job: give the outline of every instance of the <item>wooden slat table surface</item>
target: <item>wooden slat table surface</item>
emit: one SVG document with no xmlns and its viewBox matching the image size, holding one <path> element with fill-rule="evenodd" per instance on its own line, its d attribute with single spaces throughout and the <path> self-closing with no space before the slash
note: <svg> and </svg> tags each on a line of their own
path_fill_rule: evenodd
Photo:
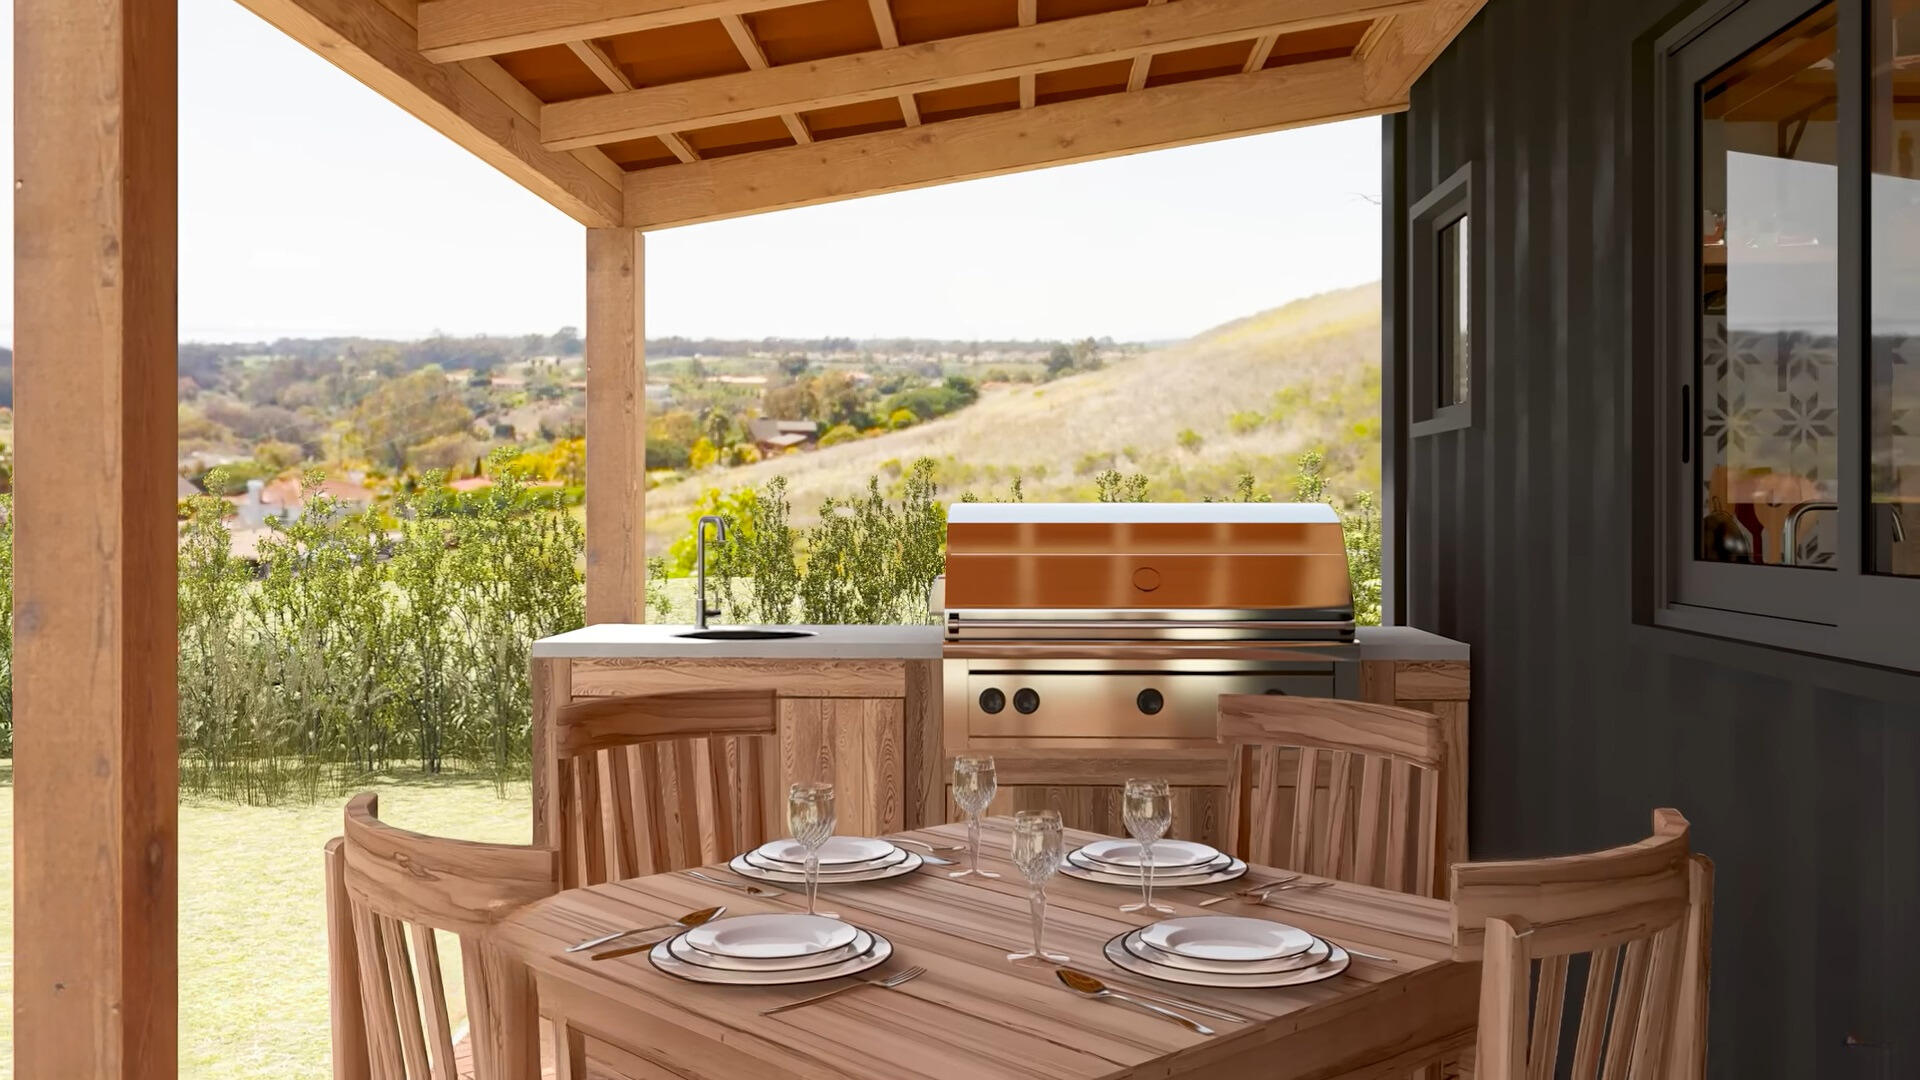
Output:
<svg viewBox="0 0 1920 1080">
<path fill-rule="evenodd" d="M 1162 983 L 1117 970 L 1100 955 L 1107 939 L 1151 920 L 1117 911 L 1129 891 L 1057 875 L 1049 885 L 1048 945 L 1118 989 L 1140 989 L 1251 1016 L 1256 1023 L 1239 1024 L 1195 1016 L 1218 1032 L 1207 1038 L 1115 1003 L 1082 999 L 1059 985 L 1051 965 L 1004 960 L 1031 938 L 1025 884 L 1007 860 L 1008 819 L 988 819 L 983 828 L 983 864 L 1005 875 L 999 880 L 950 879 L 935 865 L 893 881 L 822 888 L 821 907 L 893 940 L 896 954 L 869 979 L 918 964 L 929 971 L 898 989 L 861 988 L 822 1003 L 763 1018 L 760 1010 L 843 985 L 846 980 L 787 987 L 713 986 L 675 979 L 653 969 L 644 952 L 598 963 L 563 947 L 612 930 L 663 921 L 706 905 L 725 904 L 730 915 L 805 908 L 801 887 L 776 898 L 754 899 L 675 873 L 569 890 L 515 912 L 493 932 L 536 973 L 542 1005 L 587 1035 L 592 1055 L 637 1079 L 746 1080 L 869 1078 L 876 1080 L 1120 1077 L 1298 1078 L 1392 1076 L 1472 1041 L 1480 967 L 1449 960 L 1448 906 L 1443 902 L 1346 884 L 1280 893 L 1265 907 L 1233 901 L 1201 910 L 1198 900 L 1283 875 L 1259 866 L 1233 884 L 1155 893 L 1182 914 L 1233 913 L 1290 922 L 1342 943 L 1396 959 L 1391 963 L 1355 958 L 1345 974 L 1304 987 L 1229 991 Z M 946 825 L 902 835 L 964 843 L 964 825 Z M 1098 837 L 1069 830 L 1070 847 Z"/>
</svg>

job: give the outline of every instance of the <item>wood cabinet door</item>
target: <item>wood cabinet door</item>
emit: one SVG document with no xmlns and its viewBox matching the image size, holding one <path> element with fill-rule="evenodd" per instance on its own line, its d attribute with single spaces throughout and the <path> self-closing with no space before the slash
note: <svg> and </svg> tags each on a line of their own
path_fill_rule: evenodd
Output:
<svg viewBox="0 0 1920 1080">
<path fill-rule="evenodd" d="M 903 752 L 904 730 L 904 700 L 897 698 L 790 698 L 781 700 L 779 721 L 783 800 L 788 783 L 830 780 L 835 786 L 838 834 L 876 836 L 905 829 L 906 781 Z"/>
</svg>

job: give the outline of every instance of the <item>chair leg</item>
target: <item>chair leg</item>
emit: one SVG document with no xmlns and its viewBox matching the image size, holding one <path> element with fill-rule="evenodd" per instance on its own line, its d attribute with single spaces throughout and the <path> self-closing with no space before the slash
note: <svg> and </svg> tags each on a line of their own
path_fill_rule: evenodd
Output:
<svg viewBox="0 0 1920 1080">
<path fill-rule="evenodd" d="M 570 1027 L 564 1016 L 555 1015 L 551 1020 L 553 1036 L 555 1073 L 556 1080 L 588 1080 L 584 1035 Z"/>
</svg>

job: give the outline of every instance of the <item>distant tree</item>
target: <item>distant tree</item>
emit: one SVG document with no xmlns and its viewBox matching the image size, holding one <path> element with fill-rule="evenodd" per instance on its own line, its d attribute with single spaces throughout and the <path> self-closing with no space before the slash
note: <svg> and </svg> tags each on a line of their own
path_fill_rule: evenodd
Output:
<svg viewBox="0 0 1920 1080">
<path fill-rule="evenodd" d="M 363 399 L 352 415 L 355 438 L 368 456 L 396 469 L 408 464 L 408 450 L 425 447 L 447 436 L 466 436 L 475 417 L 439 368 L 430 366 L 402 378 L 386 381 Z M 464 450 L 453 457 L 454 464 L 470 455 Z"/>
<path fill-rule="evenodd" d="M 1190 428 L 1180 430 L 1177 439 L 1181 448 L 1191 453 L 1197 453 L 1204 444 L 1204 438 L 1197 432 Z"/>
<path fill-rule="evenodd" d="M 810 367 L 810 360 L 805 355 L 794 355 L 781 359 L 780 364 L 780 370 L 790 379 L 797 379 L 808 371 Z"/>
<path fill-rule="evenodd" d="M 1056 344 L 1050 352 L 1046 364 L 1046 372 L 1049 378 L 1058 378 L 1070 373 L 1074 366 L 1074 358 L 1073 351 L 1064 344 Z"/>
<path fill-rule="evenodd" d="M 702 437 L 692 445 L 689 456 L 689 464 L 691 468 L 697 471 L 711 468 L 718 460 L 718 451 L 708 439 Z"/>
<path fill-rule="evenodd" d="M 556 356 L 571 357 L 582 355 L 585 347 L 577 327 L 566 326 L 559 329 L 553 336 L 549 346 Z"/>
<path fill-rule="evenodd" d="M 860 431 L 850 425 L 842 424 L 829 429 L 819 440 L 819 446 L 827 447 L 857 440 L 861 437 Z"/>
<path fill-rule="evenodd" d="M 253 458 L 265 466 L 278 470 L 284 470 L 300 464 L 305 460 L 305 455 L 300 446 L 291 443 L 268 440 L 258 443 L 253 449 Z"/>
</svg>

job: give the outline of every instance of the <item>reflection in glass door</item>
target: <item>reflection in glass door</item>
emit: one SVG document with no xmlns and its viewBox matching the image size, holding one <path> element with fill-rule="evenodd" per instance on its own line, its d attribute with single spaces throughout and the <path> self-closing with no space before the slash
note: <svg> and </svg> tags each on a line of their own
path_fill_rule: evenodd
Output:
<svg viewBox="0 0 1920 1080">
<path fill-rule="evenodd" d="M 1872 165 L 1868 232 L 1871 250 L 1870 285 L 1870 360 L 1868 386 L 1871 412 L 1867 443 L 1871 509 L 1866 523 L 1870 546 L 1869 568 L 1875 573 L 1920 576 L 1920 161 L 1920 4 L 1920 0 L 1874 0 L 1872 21 L 1873 79 L 1868 111 L 1871 127 Z"/>
<path fill-rule="evenodd" d="M 1832 569 L 1836 554 L 1840 412 L 1838 342 L 1837 5 L 1829 2 L 1701 82 L 1698 101 L 1699 299 L 1698 558 L 1709 561 Z"/>
</svg>

